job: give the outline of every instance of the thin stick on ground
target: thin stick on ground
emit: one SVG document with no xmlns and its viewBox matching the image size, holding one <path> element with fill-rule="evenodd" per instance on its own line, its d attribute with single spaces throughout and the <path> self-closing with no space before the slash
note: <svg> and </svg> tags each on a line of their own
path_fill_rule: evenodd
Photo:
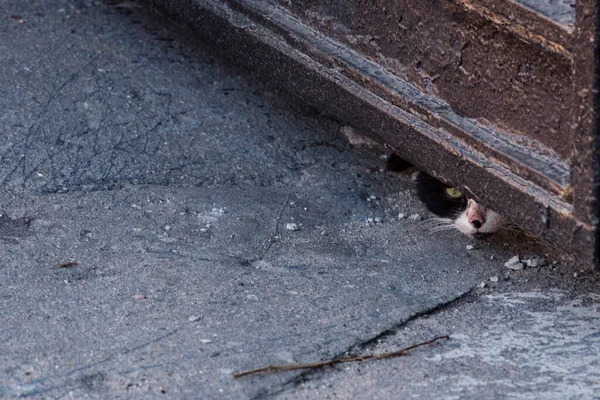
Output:
<svg viewBox="0 0 600 400">
<path fill-rule="evenodd" d="M 360 356 L 331 359 L 317 362 L 303 364 L 281 365 L 278 366 L 272 365 L 239 373 L 233 374 L 233 379 L 265 372 L 279 372 L 303 369 L 319 368 L 325 366 L 329 366 L 342 363 L 359 362 L 369 360 L 393 358 L 406 355 L 411 351 L 419 347 L 432 344 L 440 340 L 449 340 L 449 335 L 442 336 L 439 336 L 427 341 L 418 343 L 400 350 L 392 352 L 375 354 L 371 354 Z"/>
</svg>

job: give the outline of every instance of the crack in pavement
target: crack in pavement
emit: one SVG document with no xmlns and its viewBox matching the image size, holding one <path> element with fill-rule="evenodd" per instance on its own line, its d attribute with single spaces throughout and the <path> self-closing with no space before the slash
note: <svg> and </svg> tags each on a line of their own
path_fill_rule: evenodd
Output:
<svg viewBox="0 0 600 400">
<path fill-rule="evenodd" d="M 450 300 L 436 305 L 414 314 L 401 322 L 396 324 L 373 337 L 350 346 L 347 349 L 330 358 L 334 359 L 348 356 L 350 354 L 359 354 L 365 350 L 371 348 L 383 339 L 395 334 L 401 329 L 424 317 L 428 317 L 453 308 L 466 303 L 475 301 L 480 297 L 475 294 L 476 287 L 473 287 Z M 298 374 L 283 383 L 276 390 L 262 389 L 255 394 L 250 400 L 260 400 L 268 398 L 273 398 L 306 382 L 313 378 L 319 379 L 322 374 L 325 367 L 321 367 L 308 370 Z"/>
<path fill-rule="evenodd" d="M 37 379 L 21 385 L 15 385 L 11 387 L 0 387 L 0 393 L 8 392 L 12 396 L 23 398 L 28 398 L 38 396 L 60 388 L 70 386 L 78 386 L 77 381 L 71 385 L 68 380 L 74 375 L 80 372 L 88 370 L 96 366 L 104 364 L 120 356 L 128 355 L 134 352 L 161 341 L 177 333 L 186 327 L 198 322 L 201 319 L 195 319 L 183 324 L 160 336 L 148 340 L 132 347 L 114 351 L 113 353 L 100 360 L 74 368 L 60 375 L 51 375 Z M 114 369 L 114 367 L 104 371 L 105 373 Z"/>
<path fill-rule="evenodd" d="M 279 213 L 276 219 L 274 229 L 271 235 L 271 237 L 267 246 L 263 252 L 258 258 L 257 260 L 251 260 L 254 261 L 260 261 L 264 259 L 268 253 L 271 248 L 273 244 L 279 240 L 279 228 L 283 214 L 288 206 L 292 195 L 292 193 L 288 193 Z"/>
</svg>

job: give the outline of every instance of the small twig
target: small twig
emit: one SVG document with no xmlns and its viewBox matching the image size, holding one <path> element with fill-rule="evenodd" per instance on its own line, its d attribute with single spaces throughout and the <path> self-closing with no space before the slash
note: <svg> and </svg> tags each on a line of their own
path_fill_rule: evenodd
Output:
<svg viewBox="0 0 600 400">
<path fill-rule="evenodd" d="M 304 364 L 281 365 L 277 366 L 271 365 L 257 369 L 233 374 L 233 378 L 238 378 L 264 372 L 281 372 L 301 369 L 320 368 L 320 367 L 342 363 L 359 362 L 368 360 L 394 358 L 395 357 L 404 356 L 414 349 L 423 346 L 432 344 L 440 340 L 449 340 L 449 335 L 445 335 L 443 336 L 439 336 L 427 341 L 415 344 L 400 350 L 392 352 L 375 354 L 370 354 L 362 356 L 340 358 Z"/>
<path fill-rule="evenodd" d="M 59 268 L 67 268 L 79 265 L 78 262 L 74 261 L 69 262 L 63 263 L 59 265 Z"/>
</svg>

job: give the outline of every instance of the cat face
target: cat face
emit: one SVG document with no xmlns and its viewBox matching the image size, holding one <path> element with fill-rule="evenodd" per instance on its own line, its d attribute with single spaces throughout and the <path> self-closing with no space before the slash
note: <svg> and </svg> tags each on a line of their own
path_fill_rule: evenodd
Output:
<svg viewBox="0 0 600 400">
<path fill-rule="evenodd" d="M 455 229 L 469 236 L 479 233 L 492 233 L 498 231 L 506 224 L 502 216 L 478 203 L 472 199 L 468 199 L 459 191 L 447 185 L 425 173 L 420 172 L 417 179 L 417 192 L 419 197 L 428 209 L 440 217 L 432 220 L 433 224 L 432 231 L 440 231 L 444 230 Z"/>
</svg>

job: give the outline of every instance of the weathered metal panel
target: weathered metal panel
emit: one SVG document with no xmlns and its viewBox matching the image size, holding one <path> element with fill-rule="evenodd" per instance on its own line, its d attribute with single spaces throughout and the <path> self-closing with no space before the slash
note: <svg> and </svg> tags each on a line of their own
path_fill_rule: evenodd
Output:
<svg viewBox="0 0 600 400">
<path fill-rule="evenodd" d="M 164 12 L 182 18 L 225 55 L 256 70 L 325 111 L 389 144 L 397 153 L 445 182 L 453 184 L 538 236 L 576 255 L 583 263 L 597 263 L 598 236 L 597 223 L 598 138 L 596 117 L 597 93 L 594 73 L 597 63 L 596 43 L 598 6 L 595 0 L 578 0 L 573 14 L 568 13 L 569 0 L 564 0 L 554 14 L 510 1 L 476 0 L 302 0 L 290 1 L 226 0 L 150 0 Z"/>
</svg>

